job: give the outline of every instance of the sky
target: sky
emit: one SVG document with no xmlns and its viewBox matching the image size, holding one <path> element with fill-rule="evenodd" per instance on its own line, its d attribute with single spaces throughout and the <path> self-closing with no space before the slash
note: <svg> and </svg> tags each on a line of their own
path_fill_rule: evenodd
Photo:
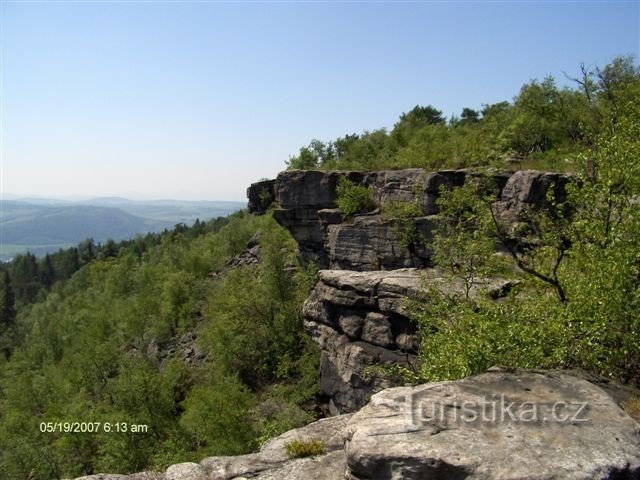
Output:
<svg viewBox="0 0 640 480">
<path fill-rule="evenodd" d="M 580 64 L 603 67 L 617 55 L 640 55 L 640 1 L 432 2 L 255 2 L 166 1 L 2 1 L 0 7 L 0 112 L 1 194 L 60 197 L 122 196 L 139 199 L 166 198 L 193 200 L 244 200 L 247 185 L 263 178 L 274 178 L 288 159 L 315 138 L 326 141 L 349 134 L 393 126 L 400 114 L 418 105 L 434 105 L 448 116 L 514 97 L 525 82 L 552 74 L 560 85 L 568 84 L 564 74 L 577 76 Z"/>
</svg>

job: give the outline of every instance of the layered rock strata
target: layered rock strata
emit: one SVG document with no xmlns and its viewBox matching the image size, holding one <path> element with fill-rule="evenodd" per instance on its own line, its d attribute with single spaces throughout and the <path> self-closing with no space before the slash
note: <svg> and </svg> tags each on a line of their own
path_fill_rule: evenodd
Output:
<svg viewBox="0 0 640 480">
<path fill-rule="evenodd" d="M 305 263 L 314 262 L 318 268 L 347 269 L 361 271 L 412 267 L 421 268 L 431 265 L 430 242 L 434 227 L 434 217 L 438 212 L 437 200 L 443 187 L 454 188 L 463 185 L 466 178 L 477 174 L 463 170 L 428 172 L 422 169 L 407 169 L 366 172 L 344 171 L 287 171 L 280 173 L 274 183 L 259 182 L 248 189 L 250 213 L 264 213 L 267 207 L 255 199 L 261 197 L 274 199 L 278 207 L 273 214 L 279 223 L 289 230 L 298 243 L 301 258 Z M 522 220 L 523 213 L 547 205 L 549 191 L 560 201 L 564 199 L 564 190 L 569 177 L 563 174 L 529 170 L 513 173 L 495 173 L 488 176 L 496 191 L 496 210 L 505 221 L 514 222 Z M 373 199 L 379 208 L 346 220 L 337 206 L 337 184 L 342 177 L 370 188 Z M 421 214 L 410 220 L 425 241 L 409 246 L 402 238 L 403 223 L 380 213 L 395 202 L 412 202 L 419 206 Z"/>
<path fill-rule="evenodd" d="M 321 350 L 320 386 L 322 391 L 329 399 L 329 410 L 333 414 L 353 411 L 366 403 L 372 393 L 392 385 L 389 376 L 380 373 L 377 367 L 401 364 L 409 369 L 414 364 L 419 342 L 416 324 L 408 317 L 407 308 L 411 300 L 424 293 L 430 287 L 447 294 L 461 294 L 464 290 L 462 280 L 443 275 L 436 270 L 399 269 L 391 271 L 358 272 L 342 270 L 323 270 L 319 272 L 319 281 L 304 304 L 305 328 L 311 337 Z M 496 278 L 478 282 L 471 290 L 471 296 L 486 294 L 496 298 L 505 294 L 510 288 L 512 282 Z"/>
</svg>

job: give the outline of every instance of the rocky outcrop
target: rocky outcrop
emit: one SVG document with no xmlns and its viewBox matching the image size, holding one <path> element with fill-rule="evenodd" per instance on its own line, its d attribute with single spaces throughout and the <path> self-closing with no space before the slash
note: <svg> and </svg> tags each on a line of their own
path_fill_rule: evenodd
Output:
<svg viewBox="0 0 640 480">
<path fill-rule="evenodd" d="M 433 383 L 412 387 L 400 387 L 387 389 L 373 396 L 369 404 L 353 415 L 343 415 L 320 420 L 305 427 L 290 431 L 270 441 L 257 453 L 232 457 L 209 457 L 198 463 L 184 463 L 171 466 L 164 473 L 146 472 L 130 475 L 90 475 L 81 480 L 306 480 L 392 480 L 456 479 L 475 480 L 625 480 L 640 479 L 640 425 L 619 407 L 618 400 L 638 393 L 579 372 L 532 371 L 495 368 L 486 373 L 458 381 Z M 313 457 L 290 459 L 285 452 L 285 445 L 293 440 L 307 441 L 318 440 L 325 446 L 325 452 Z"/>
<path fill-rule="evenodd" d="M 344 433 L 351 415 L 342 415 L 316 421 L 304 427 L 289 431 L 267 442 L 258 453 L 235 456 L 222 456 L 206 458 L 199 463 L 183 463 L 170 466 L 165 472 L 144 472 L 131 475 L 93 475 L 82 477 L 77 480 L 242 480 L 250 478 L 264 480 L 337 480 L 343 478 L 346 470 L 346 460 L 344 452 Z M 314 457 L 291 459 L 286 454 L 285 445 L 295 440 L 305 442 L 315 440 L 320 441 L 325 447 L 325 453 Z"/>
<path fill-rule="evenodd" d="M 248 207 L 249 213 L 257 214 L 261 214 L 265 213 L 275 200 L 275 180 L 263 180 L 253 184 L 247 189 Z"/>
<path fill-rule="evenodd" d="M 438 212 L 437 200 L 442 187 L 454 188 L 463 185 L 468 176 L 478 176 L 465 170 L 449 170 L 437 172 L 428 172 L 422 169 L 407 169 L 365 172 L 345 171 L 285 171 L 278 175 L 273 188 L 278 207 L 273 214 L 279 223 L 289 230 L 298 243 L 301 260 L 307 263 L 314 262 L 319 268 L 348 269 L 361 271 L 412 267 L 422 268 L 431 264 L 430 244 L 434 227 L 434 217 Z M 547 205 L 547 194 L 551 188 L 555 197 L 561 201 L 564 197 L 564 189 L 569 177 L 563 174 L 528 170 L 513 174 L 495 173 L 488 177 L 495 188 L 497 208 L 505 221 L 514 222 L 523 216 L 523 212 Z M 337 206 L 336 188 L 341 176 L 371 188 L 372 196 L 379 209 L 346 220 Z M 412 202 L 419 206 L 421 214 L 412 219 L 402 220 L 390 218 L 380 213 L 395 202 Z M 409 244 L 403 237 L 403 229 L 407 228 L 407 221 L 421 236 L 423 241 Z M 248 192 L 255 197 L 257 191 L 264 187 L 262 182 L 251 186 Z"/>
<path fill-rule="evenodd" d="M 566 187 L 571 177 L 566 174 L 551 172 L 544 172 L 532 170 L 516 171 L 508 180 L 501 193 L 500 199 L 495 205 L 498 216 L 503 224 L 510 225 L 512 229 L 517 225 L 527 221 L 527 215 L 544 207 L 553 212 L 555 208 L 550 199 L 560 204 L 566 200 Z"/>
<path fill-rule="evenodd" d="M 640 425 L 625 413 L 605 391 L 584 378 L 560 372 L 497 370 L 456 382 L 440 382 L 414 387 L 392 388 L 373 396 L 370 403 L 356 414 L 348 423 L 346 435 L 347 479 L 462 479 L 468 480 L 503 479 L 557 480 L 640 479 Z"/>
<path fill-rule="evenodd" d="M 254 234 L 249 240 L 244 250 L 238 254 L 228 259 L 225 263 L 225 268 L 231 269 L 244 267 L 251 265 L 256 265 L 259 263 L 261 256 L 261 247 L 259 241 L 260 239 L 259 234 Z"/>
<path fill-rule="evenodd" d="M 405 299 L 417 295 L 422 277 L 428 277 L 429 283 L 460 292 L 463 288 L 454 281 L 445 287 L 443 277 L 431 269 L 433 233 L 437 227 L 438 199 L 443 187 L 456 188 L 480 174 L 465 170 L 430 172 L 420 169 L 365 171 L 285 171 L 278 175 L 273 188 L 278 207 L 274 212 L 275 219 L 290 231 L 298 244 L 301 260 L 315 263 L 321 270 L 319 282 L 305 305 L 306 329 L 322 351 L 321 374 L 321 390 L 330 398 L 329 409 L 332 413 L 351 411 L 362 406 L 372 393 L 391 385 L 386 377 L 370 374 L 376 366 L 392 364 L 412 365 L 417 348 L 416 327 L 403 312 Z M 563 202 L 569 177 L 564 174 L 528 170 L 511 173 L 482 174 L 486 190 L 495 194 L 494 210 L 508 233 L 524 232 L 522 227 L 530 218 L 530 213 L 545 208 L 555 209 L 552 201 Z M 337 185 L 343 177 L 369 188 L 377 209 L 346 219 L 337 205 Z M 419 215 L 407 218 L 395 218 L 388 213 L 395 202 L 410 202 Z M 508 282 L 489 281 L 483 286 L 498 296 L 508 291 Z M 408 228 L 418 240 L 408 242 L 406 234 Z M 260 190 L 262 184 L 256 184 L 250 191 Z"/>
<path fill-rule="evenodd" d="M 418 346 L 417 326 L 407 315 L 407 301 L 423 292 L 425 286 L 435 287 L 446 293 L 462 293 L 464 289 L 461 280 L 446 276 L 435 270 L 400 269 L 392 271 L 359 272 L 340 270 L 324 270 L 319 272 L 319 281 L 304 304 L 305 328 L 321 351 L 320 387 L 322 391 L 329 399 L 329 410 L 333 414 L 353 411 L 366 403 L 372 393 L 392 385 L 391 379 L 373 370 L 381 365 L 400 364 L 409 367 L 413 364 Z M 472 290 L 471 295 L 488 293 L 495 297 L 502 295 L 508 291 L 511 282 L 500 279 L 491 279 L 478 283 Z"/>
</svg>

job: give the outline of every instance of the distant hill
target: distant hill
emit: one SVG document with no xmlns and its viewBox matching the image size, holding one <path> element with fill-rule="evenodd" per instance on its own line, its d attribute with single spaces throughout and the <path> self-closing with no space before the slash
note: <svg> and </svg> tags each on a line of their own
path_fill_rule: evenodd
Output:
<svg viewBox="0 0 640 480">
<path fill-rule="evenodd" d="M 141 202 L 118 198 L 92 199 L 82 204 L 71 202 L 58 202 L 54 200 L 48 203 L 17 200 L 2 200 L 0 211 L 0 260 L 7 260 L 17 254 L 28 250 L 39 255 L 75 244 L 86 238 L 92 238 L 98 242 L 103 242 L 110 238 L 116 240 L 131 238 L 138 234 L 160 231 L 180 223 L 191 224 L 198 218 L 203 220 L 227 215 L 244 207 L 242 202 L 191 202 L 164 200 L 160 201 Z"/>
</svg>

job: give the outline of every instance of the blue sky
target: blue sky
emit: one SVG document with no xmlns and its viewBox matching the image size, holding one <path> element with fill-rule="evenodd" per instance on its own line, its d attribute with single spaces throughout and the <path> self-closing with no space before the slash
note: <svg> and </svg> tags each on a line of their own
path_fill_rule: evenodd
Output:
<svg viewBox="0 0 640 480">
<path fill-rule="evenodd" d="M 46 196 L 87 196 L 120 195 L 128 197 L 243 200 L 247 185 L 263 177 L 273 177 L 286 166 L 284 162 L 312 139 L 329 140 L 345 134 L 393 126 L 399 115 L 417 105 L 431 104 L 451 115 L 463 109 L 514 98 L 523 82 L 553 74 L 561 85 L 566 83 L 562 73 L 577 74 L 580 63 L 603 66 L 618 54 L 638 55 L 640 48 L 640 2 L 304 2 L 13 2 L 1 2 L 2 192 Z"/>
</svg>

